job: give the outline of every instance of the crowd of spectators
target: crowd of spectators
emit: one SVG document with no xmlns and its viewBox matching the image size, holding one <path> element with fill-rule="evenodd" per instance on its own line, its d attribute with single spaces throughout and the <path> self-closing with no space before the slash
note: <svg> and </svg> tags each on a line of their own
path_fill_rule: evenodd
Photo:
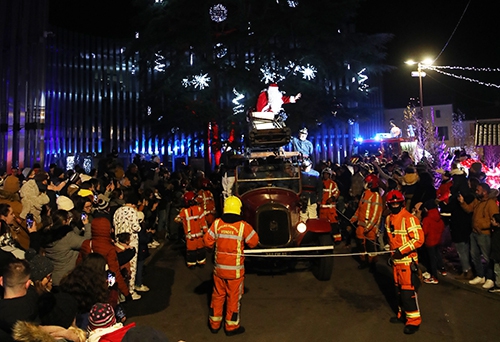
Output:
<svg viewBox="0 0 500 342">
<path fill-rule="evenodd" d="M 144 259 L 164 241 L 178 242 L 185 238 L 182 224 L 176 219 L 184 206 L 184 197 L 187 192 L 194 192 L 200 205 L 211 220 L 220 215 L 223 193 L 223 176 L 227 169 L 218 167 L 208 175 L 187 165 L 179 171 L 171 172 L 156 159 L 146 161 L 137 155 L 133 162 L 125 168 L 112 157 L 101 160 L 97 168 L 87 172 L 77 165 L 74 170 L 64 170 L 58 165 L 51 165 L 47 171 L 37 164 L 23 170 L 14 169 L 1 177 L 0 198 L 0 253 L 2 273 L 0 278 L 4 296 L 0 301 L 0 332 L 7 340 L 20 331 L 38 329 L 42 332 L 83 341 L 96 329 L 92 309 L 98 308 L 114 315 L 103 326 L 107 329 L 113 327 L 133 331 L 125 324 L 126 314 L 121 303 L 141 299 L 141 294 L 150 290 L 143 280 Z M 496 230 L 500 221 L 497 201 L 498 191 L 489 187 L 484 181 L 484 173 L 473 167 L 467 172 L 459 165 L 464 157 L 458 154 L 454 157 L 449 170 L 432 170 L 428 163 L 414 161 L 407 152 L 388 160 L 375 157 L 354 157 L 342 166 L 325 160 L 314 165 L 317 171 L 328 170 L 339 191 L 336 207 L 343 217 L 351 218 L 365 189 L 365 177 L 371 174 L 379 178 L 379 191 L 382 196 L 394 188 L 400 190 L 405 196 L 406 208 L 420 218 L 426 237 L 426 244 L 420 252 L 428 271 L 427 283 L 437 284 L 439 276 L 447 275 L 442 258 L 441 244 L 446 226 L 459 257 L 458 277 L 475 285 L 481 285 L 492 292 L 500 292 L 499 234 Z M 340 227 L 346 247 L 355 238 L 347 220 L 341 220 Z M 377 241 L 378 249 L 385 250 L 384 227 L 380 226 Z M 205 206 L 210 200 L 216 207 Z M 18 306 L 14 301 L 22 303 L 22 311 Z"/>
<path fill-rule="evenodd" d="M 181 172 L 171 173 L 156 160 L 146 161 L 138 156 L 126 169 L 111 156 L 99 162 L 99 167 L 86 173 L 81 167 L 66 171 L 57 165 L 51 165 L 47 171 L 37 164 L 23 170 L 14 169 L 0 177 L 0 282 L 1 287 L 0 312 L 0 340 L 32 340 L 32 334 L 48 334 L 58 338 L 77 341 L 97 341 L 104 333 L 122 337 L 135 328 L 124 324 L 127 320 L 124 302 L 141 299 L 141 294 L 150 290 L 143 282 L 144 263 L 152 249 L 156 248 L 166 239 L 177 243 L 183 238 L 182 227 L 174 220 L 183 206 L 183 195 L 188 190 L 207 191 L 211 183 L 200 172 L 194 173 L 187 168 Z M 112 313 L 113 318 L 102 327 L 93 322 L 93 309 Z M 121 333 L 114 332 L 122 327 Z M 103 330 L 96 334 L 95 329 Z"/>
</svg>

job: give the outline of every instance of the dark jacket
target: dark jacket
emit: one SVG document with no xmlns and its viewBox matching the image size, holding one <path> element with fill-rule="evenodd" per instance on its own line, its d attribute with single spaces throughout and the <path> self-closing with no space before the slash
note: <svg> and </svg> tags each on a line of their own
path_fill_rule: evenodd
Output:
<svg viewBox="0 0 500 342">
<path fill-rule="evenodd" d="M 472 214 L 465 211 L 461 206 L 457 198 L 459 193 L 463 196 L 466 203 L 470 203 L 474 200 L 474 196 L 468 186 L 465 174 L 463 175 L 457 175 L 453 176 L 453 184 L 450 189 L 451 197 L 450 195 L 448 204 L 440 201 L 441 211 L 443 213 L 448 213 L 450 220 L 449 222 L 452 241 L 456 243 L 463 242 L 468 242 L 470 238 L 470 234 L 472 230 Z"/>
</svg>

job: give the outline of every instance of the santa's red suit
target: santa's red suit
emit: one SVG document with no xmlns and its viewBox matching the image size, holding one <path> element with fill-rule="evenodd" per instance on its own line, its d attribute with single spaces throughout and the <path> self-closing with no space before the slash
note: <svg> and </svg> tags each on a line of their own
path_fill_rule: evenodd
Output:
<svg viewBox="0 0 500 342">
<path fill-rule="evenodd" d="M 257 101 L 256 110 L 258 112 L 270 112 L 277 113 L 281 111 L 283 104 L 291 103 L 295 103 L 298 98 L 297 96 L 283 96 L 283 95 L 276 84 L 270 84 L 267 90 L 262 91 L 259 96 Z"/>
</svg>

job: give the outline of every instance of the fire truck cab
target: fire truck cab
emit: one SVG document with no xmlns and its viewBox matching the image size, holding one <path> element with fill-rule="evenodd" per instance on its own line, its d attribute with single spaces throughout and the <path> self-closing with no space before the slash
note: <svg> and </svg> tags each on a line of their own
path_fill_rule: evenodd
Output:
<svg viewBox="0 0 500 342">
<path fill-rule="evenodd" d="M 351 155 L 370 156 L 376 156 L 379 158 L 384 158 L 389 159 L 396 155 L 400 155 L 403 151 L 407 151 L 412 155 L 416 147 L 416 142 L 414 139 L 400 138 L 393 138 L 390 134 L 384 133 L 379 133 L 372 139 L 357 139 L 353 145 L 352 151 Z"/>
</svg>

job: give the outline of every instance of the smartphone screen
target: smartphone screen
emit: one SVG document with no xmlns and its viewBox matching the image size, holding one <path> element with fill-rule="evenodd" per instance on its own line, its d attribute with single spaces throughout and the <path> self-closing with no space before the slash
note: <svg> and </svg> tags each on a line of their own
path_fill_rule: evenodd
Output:
<svg viewBox="0 0 500 342">
<path fill-rule="evenodd" d="M 29 213 L 26 216 L 26 224 L 28 228 L 31 228 L 32 227 L 34 222 L 34 218 L 33 214 Z"/>
<path fill-rule="evenodd" d="M 83 221 L 87 218 L 87 214 L 86 213 L 82 213 L 81 216 L 81 220 Z"/>
</svg>

